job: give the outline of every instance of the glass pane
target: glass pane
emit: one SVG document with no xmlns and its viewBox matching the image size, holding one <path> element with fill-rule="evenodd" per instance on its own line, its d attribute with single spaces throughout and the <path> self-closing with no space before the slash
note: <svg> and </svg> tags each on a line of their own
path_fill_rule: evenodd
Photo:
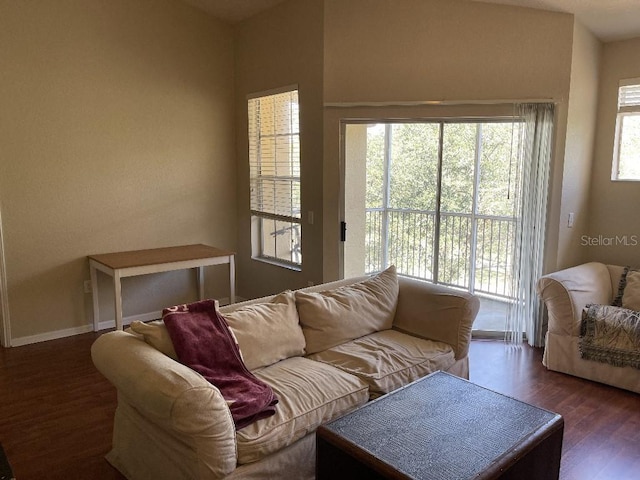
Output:
<svg viewBox="0 0 640 480">
<path fill-rule="evenodd" d="M 261 196 L 258 210 L 268 213 L 272 213 L 278 215 L 294 217 L 300 217 L 300 186 L 299 182 L 292 182 L 286 179 L 270 178 L 261 178 L 259 181 Z"/>
<path fill-rule="evenodd" d="M 289 137 L 291 156 L 291 174 L 295 177 L 300 177 L 300 138 L 298 133 Z"/>
<path fill-rule="evenodd" d="M 515 220 L 508 218 L 497 219 L 478 218 L 477 223 L 477 236 L 475 278 L 475 291 L 501 296 L 510 296 L 512 283 L 511 279 L 514 237 L 515 233 Z"/>
<path fill-rule="evenodd" d="M 259 108 L 257 112 L 259 114 L 260 136 L 271 136 L 275 134 L 274 128 L 275 124 L 274 120 L 275 108 L 274 96 L 267 96 L 257 99 L 259 102 Z"/>
<path fill-rule="evenodd" d="M 472 123 L 454 123 L 444 125 L 443 143 L 441 211 L 446 212 L 468 213 L 472 212 L 473 204 L 475 157 L 476 153 L 476 144 L 478 124 Z"/>
<path fill-rule="evenodd" d="M 254 169 L 254 164 L 256 163 L 258 156 L 258 144 L 259 108 L 259 101 L 255 99 L 248 100 L 248 129 L 249 151 L 249 157 L 252 175 L 255 174 Z"/>
<path fill-rule="evenodd" d="M 434 224 L 435 216 L 434 212 L 388 211 L 388 265 L 395 265 L 400 274 L 426 279 L 433 280 L 434 236 L 435 228 Z"/>
<path fill-rule="evenodd" d="M 395 264 L 399 273 L 482 293 L 484 298 L 493 298 L 490 311 L 483 305 L 487 317 L 497 318 L 498 329 L 503 328 L 506 299 L 510 296 L 511 252 L 514 240 L 514 203 L 519 186 L 521 170 L 517 164 L 521 124 L 503 120 L 478 122 L 370 124 L 367 129 L 366 182 L 366 227 L 358 239 L 365 238 L 365 271 L 369 273 L 383 269 L 386 265 Z M 442 189 L 439 238 L 435 238 L 435 222 L 440 126 L 442 124 Z M 389 185 L 385 185 L 386 165 L 389 169 L 388 176 Z M 492 326 L 483 325 L 482 329 L 491 330 Z M 438 274 L 435 278 L 436 263 Z"/>
<path fill-rule="evenodd" d="M 457 215 L 453 214 L 442 214 L 441 218 L 438 256 L 439 260 L 438 279 L 439 283 L 443 283 L 460 287 L 468 288 L 470 283 L 469 272 L 472 244 L 472 237 L 471 232 L 472 224 L 472 220 L 470 216 Z"/>
<path fill-rule="evenodd" d="M 485 123 L 480 125 L 481 149 L 477 208 L 480 215 L 497 216 L 513 216 L 515 206 L 514 201 L 518 175 L 518 167 L 517 162 L 519 131 L 520 124 L 510 122 L 508 123 Z"/>
<path fill-rule="evenodd" d="M 618 107 L 633 107 L 640 106 L 640 85 L 636 84 L 629 85 L 620 86 L 619 90 L 618 101 Z"/>
<path fill-rule="evenodd" d="M 262 256 L 297 264 L 301 264 L 301 229 L 300 224 L 261 218 L 262 248 Z"/>
<path fill-rule="evenodd" d="M 294 91 L 252 99 L 248 103 L 249 125 L 249 150 L 251 193 L 251 209 L 279 215 L 300 217 L 300 145 L 298 119 L 297 92 Z"/>
<path fill-rule="evenodd" d="M 298 92 L 299 91 L 295 90 L 288 93 L 289 97 L 290 105 L 289 104 L 290 112 L 290 117 L 291 121 L 290 126 L 290 133 L 299 134 L 299 127 L 300 123 L 299 118 L 299 107 Z"/>
<path fill-rule="evenodd" d="M 436 206 L 439 129 L 439 124 L 427 123 L 407 123 L 405 124 L 393 124 L 391 146 L 389 204 L 390 208 L 423 210 L 434 211 Z"/>
<path fill-rule="evenodd" d="M 276 230 L 275 221 L 271 219 L 260 218 L 261 245 L 261 249 L 260 256 L 276 258 L 276 238 L 273 234 Z"/>
<path fill-rule="evenodd" d="M 366 217 L 365 222 L 365 266 L 364 273 L 370 273 L 380 271 L 384 269 L 383 257 L 385 245 L 383 238 L 383 211 L 370 211 L 365 212 Z"/>
<path fill-rule="evenodd" d="M 619 154 L 619 170 L 618 179 L 640 179 L 640 114 L 621 115 L 621 123 Z"/>
<path fill-rule="evenodd" d="M 260 152 L 259 159 L 257 163 L 258 167 L 258 175 L 272 176 L 276 174 L 275 166 L 276 156 L 276 148 L 275 139 L 272 137 L 260 137 Z"/>
<path fill-rule="evenodd" d="M 279 197 L 280 201 L 276 213 L 292 217 L 299 218 L 301 217 L 300 199 L 300 181 L 283 181 L 282 189 L 283 191 L 283 195 Z"/>
<path fill-rule="evenodd" d="M 294 159 L 293 144 L 290 136 L 278 136 L 276 139 L 276 156 L 275 175 L 283 177 L 288 177 L 293 175 L 293 167 Z"/>
<path fill-rule="evenodd" d="M 383 207 L 384 191 L 384 158 L 385 136 L 385 124 L 372 124 L 367 126 L 366 161 L 366 189 L 365 202 L 366 208 L 379 208 Z"/>
<path fill-rule="evenodd" d="M 276 95 L 274 98 L 274 121 L 275 125 L 274 130 L 277 135 L 290 133 L 291 129 L 292 116 L 291 113 L 291 103 L 288 95 Z"/>
</svg>

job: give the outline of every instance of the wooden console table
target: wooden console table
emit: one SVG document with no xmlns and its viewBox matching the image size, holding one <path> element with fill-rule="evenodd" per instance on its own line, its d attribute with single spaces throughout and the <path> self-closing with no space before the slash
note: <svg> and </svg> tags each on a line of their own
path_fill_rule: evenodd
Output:
<svg viewBox="0 0 640 480">
<path fill-rule="evenodd" d="M 229 264 L 230 286 L 230 304 L 235 302 L 235 252 L 200 244 L 191 245 L 93 255 L 88 256 L 90 268 L 92 290 L 94 331 L 98 331 L 100 318 L 97 274 L 98 270 L 110 275 L 113 279 L 115 302 L 115 315 L 116 329 L 121 330 L 123 326 L 121 278 L 184 269 L 197 269 L 197 278 L 199 298 L 204 300 L 204 266 L 224 264 Z"/>
</svg>

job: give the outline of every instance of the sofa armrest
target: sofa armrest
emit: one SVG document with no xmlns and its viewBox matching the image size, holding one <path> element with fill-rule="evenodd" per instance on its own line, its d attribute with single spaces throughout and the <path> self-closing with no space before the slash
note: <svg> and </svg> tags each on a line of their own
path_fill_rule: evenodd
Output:
<svg viewBox="0 0 640 480">
<path fill-rule="evenodd" d="M 95 366 L 118 390 L 119 401 L 126 401 L 150 422 L 161 427 L 182 442 L 193 448 L 198 458 L 197 471 L 208 472 L 203 477 L 210 477 L 213 471 L 215 478 L 225 476 L 235 469 L 237 457 L 235 429 L 231 413 L 219 390 L 196 372 L 170 358 L 133 335 L 122 331 L 114 331 L 100 336 L 92 345 L 91 354 Z"/>
<path fill-rule="evenodd" d="M 560 335 L 578 336 L 581 322 L 583 308 L 589 303 L 608 304 L 612 302 L 613 296 L 611 275 L 607 266 L 597 262 L 591 262 L 542 276 L 537 283 L 537 292 L 547 307 L 549 332 Z"/>
<path fill-rule="evenodd" d="M 399 291 L 398 302 L 393 327 L 401 331 L 432 340 L 444 342 L 452 346 L 457 360 L 467 356 L 471 337 L 472 326 L 479 309 L 479 300 L 475 295 L 443 286 L 404 277 L 398 277 Z"/>
</svg>

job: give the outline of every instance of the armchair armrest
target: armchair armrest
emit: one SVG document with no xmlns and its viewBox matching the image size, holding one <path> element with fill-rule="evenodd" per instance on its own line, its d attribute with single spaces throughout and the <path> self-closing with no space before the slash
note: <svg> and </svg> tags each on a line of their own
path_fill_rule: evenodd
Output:
<svg viewBox="0 0 640 480">
<path fill-rule="evenodd" d="M 100 336 L 92 345 L 91 354 L 95 366 L 118 390 L 119 401 L 125 401 L 138 411 L 148 421 L 161 427 L 175 437 L 193 448 L 199 460 L 198 470 L 202 472 L 213 472 L 216 478 L 225 476 L 235 469 L 237 456 L 235 429 L 232 417 L 226 402 L 218 389 L 196 372 L 170 358 L 135 336 L 122 331 L 114 331 Z"/>
<path fill-rule="evenodd" d="M 578 336 L 581 322 L 583 308 L 589 303 L 608 304 L 613 300 L 612 279 L 609 270 L 606 265 L 596 262 L 591 262 L 542 276 L 537 283 L 537 292 L 547 307 L 549 332 L 561 335 Z"/>
<path fill-rule="evenodd" d="M 399 297 L 393 327 L 401 331 L 432 340 L 444 342 L 452 346 L 457 360 L 467 356 L 471 337 L 472 324 L 478 312 L 480 304 L 479 300 L 475 295 L 443 286 L 404 277 L 399 277 Z"/>
</svg>

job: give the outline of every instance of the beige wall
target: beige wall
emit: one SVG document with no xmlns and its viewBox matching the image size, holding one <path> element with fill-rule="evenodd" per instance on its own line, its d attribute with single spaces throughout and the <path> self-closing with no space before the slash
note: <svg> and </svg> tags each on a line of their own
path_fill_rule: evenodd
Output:
<svg viewBox="0 0 640 480">
<path fill-rule="evenodd" d="M 36 338 L 49 332 L 73 333 L 89 326 L 91 311 L 90 295 L 83 294 L 83 280 L 89 278 L 86 254 L 203 242 L 234 249 L 236 241 L 236 209 L 233 128 L 233 39 L 231 29 L 203 13 L 176 0 L 58 0 L 54 2 L 0 2 L 0 191 L 12 335 L 14 339 Z M 195 297 L 194 283 L 181 272 L 136 279 L 125 284 L 125 315 L 141 313 Z M 212 272 L 207 294 L 219 297 L 229 295 L 223 273 Z M 112 305 L 107 305 L 104 314 L 113 318 Z"/>
<path fill-rule="evenodd" d="M 582 237 L 587 234 L 589 215 L 588 205 L 597 115 L 597 103 L 601 42 L 577 20 L 574 26 L 570 92 L 568 106 L 567 129 L 564 157 L 564 168 L 560 217 L 558 252 L 558 263 L 554 269 L 561 269 L 581 263 L 585 257 L 585 248 L 581 245 Z M 572 228 L 568 228 L 568 218 L 571 211 L 574 215 L 574 224 Z"/>
<path fill-rule="evenodd" d="M 252 298 L 288 289 L 306 286 L 309 282 L 320 283 L 322 279 L 323 250 L 322 245 L 322 163 L 323 133 L 322 129 L 323 73 L 323 2 L 319 0 L 290 0 L 243 22 L 236 28 L 236 66 L 235 70 L 237 146 L 236 156 L 238 173 L 237 185 L 238 197 L 238 274 L 239 290 L 242 296 Z M 296 271 L 251 259 L 251 245 L 247 124 L 247 94 L 298 84 L 299 93 L 301 141 L 302 239 L 303 271 Z M 308 214 L 314 211 L 314 224 L 308 224 Z"/>
<path fill-rule="evenodd" d="M 545 268 L 552 269 L 558 262 L 558 246 L 562 187 L 564 144 L 570 81 L 573 31 L 573 16 L 523 8 L 455 0 L 325 0 L 325 53 L 324 88 L 326 102 L 378 102 L 551 99 L 557 102 L 556 142 L 550 193 L 550 211 L 547 240 L 547 260 Z M 340 217 L 339 196 L 339 143 L 337 134 L 341 112 L 331 107 L 325 113 L 324 270 L 325 281 L 339 276 L 337 234 Z M 380 115 L 370 110 L 368 115 Z"/>
<path fill-rule="evenodd" d="M 560 99 L 567 94 L 573 19 L 571 15 L 460 0 L 325 0 L 325 102 L 436 100 L 464 100 L 542 98 Z"/>
<path fill-rule="evenodd" d="M 600 70 L 600 84 L 598 104 L 598 118 L 592 177 L 591 181 L 589 235 L 592 240 L 600 245 L 587 248 L 586 260 L 593 260 L 622 265 L 638 265 L 638 255 L 640 251 L 640 245 L 632 245 L 633 235 L 640 243 L 640 219 L 635 210 L 640 203 L 640 182 L 611 182 L 612 161 L 617 105 L 617 92 L 620 79 L 640 77 L 640 38 L 608 43 L 603 46 Z M 628 241 L 626 246 L 623 241 L 617 242 L 616 237 L 622 240 L 626 236 Z"/>
<path fill-rule="evenodd" d="M 640 226 L 622 209 L 640 199 L 637 183 L 611 183 L 610 174 L 618 79 L 640 76 L 639 39 L 607 44 L 602 49 L 597 127 L 588 209 L 585 205 L 593 130 L 594 89 L 597 84 L 598 42 L 571 15 L 457 0 L 289 0 L 238 25 L 234 29 L 177 0 L 61 0 L 54 2 L 0 2 L 0 193 L 12 334 L 15 339 L 37 339 L 52 332 L 73 333 L 89 327 L 91 312 L 90 296 L 82 293 L 82 281 L 88 278 L 86 254 L 200 242 L 238 250 L 238 294 L 252 297 L 338 278 L 338 223 L 340 219 L 340 119 L 380 117 L 371 108 L 323 108 L 323 103 L 552 99 L 558 104 L 547 241 L 547 271 L 591 257 L 615 263 L 632 263 L 638 248 L 573 248 L 580 235 L 640 234 Z M 300 91 L 302 151 L 303 265 L 302 273 L 251 260 L 246 113 L 246 95 L 297 83 Z M 125 281 L 125 315 L 141 313 L 195 297 L 193 277 L 181 271 Z M 384 110 L 392 117 L 481 113 L 483 106 Z M 207 296 L 228 296 L 225 272 L 209 268 Z M 113 317 L 108 280 L 102 276 L 104 319 Z M 565 226 L 568 211 L 576 212 L 576 227 L 570 231 Z M 309 211 L 314 212 L 314 224 L 307 223 Z"/>
</svg>

